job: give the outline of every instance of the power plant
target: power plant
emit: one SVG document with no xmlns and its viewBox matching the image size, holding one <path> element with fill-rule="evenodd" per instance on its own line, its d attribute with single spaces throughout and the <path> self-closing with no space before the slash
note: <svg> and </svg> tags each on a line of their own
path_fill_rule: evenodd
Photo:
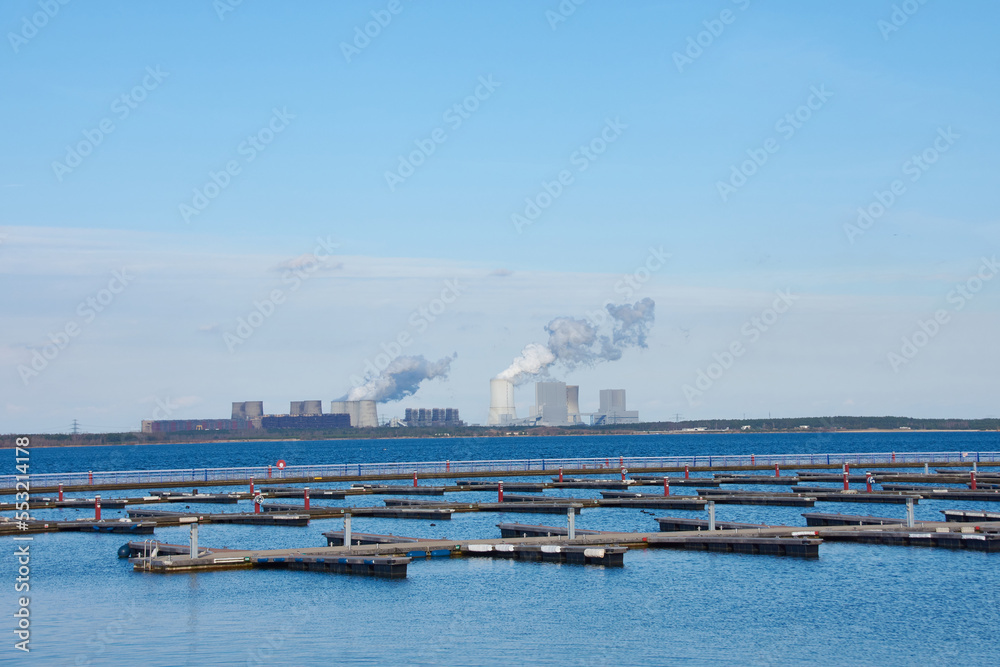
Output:
<svg viewBox="0 0 1000 667">
<path fill-rule="evenodd" d="M 345 414 L 350 416 L 350 426 L 357 428 L 373 428 L 379 425 L 375 400 L 356 400 L 354 401 L 331 401 L 330 414 Z"/>
<path fill-rule="evenodd" d="M 535 403 L 530 408 L 528 418 L 517 419 L 514 401 L 514 382 L 505 379 L 495 378 L 490 380 L 490 406 L 487 426 L 526 425 L 565 426 L 583 423 L 583 417 L 590 417 L 590 425 L 619 424 L 633 424 L 639 422 L 638 411 L 626 411 L 625 389 L 600 390 L 600 409 L 594 413 L 581 413 L 579 406 L 579 386 L 552 381 L 535 382 Z"/>
</svg>

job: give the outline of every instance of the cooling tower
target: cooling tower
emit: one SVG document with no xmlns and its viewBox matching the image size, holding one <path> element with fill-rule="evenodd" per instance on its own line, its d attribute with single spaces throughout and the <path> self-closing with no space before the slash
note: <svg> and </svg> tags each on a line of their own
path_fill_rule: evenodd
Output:
<svg viewBox="0 0 1000 667">
<path fill-rule="evenodd" d="M 351 421 L 351 426 L 355 428 L 372 428 L 378 426 L 377 410 L 375 401 L 369 400 L 362 401 L 332 401 L 330 410 L 331 414 L 349 414 Z"/>
<path fill-rule="evenodd" d="M 302 402 L 301 410 L 303 415 L 322 415 L 322 402 L 318 400 L 308 400 Z"/>
<path fill-rule="evenodd" d="M 303 402 L 299 401 L 291 402 L 290 405 L 289 415 L 294 416 L 299 416 L 303 414 Z"/>
<path fill-rule="evenodd" d="M 579 386 L 566 385 L 568 420 L 572 424 L 580 423 L 579 396 Z"/>
<path fill-rule="evenodd" d="M 373 428 L 378 426 L 378 421 L 376 404 L 374 400 L 365 400 L 363 401 L 358 401 L 359 407 L 359 417 L 357 426 L 360 428 Z"/>
<path fill-rule="evenodd" d="M 246 419 L 246 402 L 232 402 L 232 419 Z"/>
<path fill-rule="evenodd" d="M 504 424 L 517 419 L 514 403 L 514 386 L 511 381 L 495 378 L 490 380 L 490 406 L 487 424 L 492 426 Z"/>
<path fill-rule="evenodd" d="M 263 416 L 263 405 L 262 401 L 249 401 L 245 403 L 246 418 L 254 418 Z"/>
</svg>

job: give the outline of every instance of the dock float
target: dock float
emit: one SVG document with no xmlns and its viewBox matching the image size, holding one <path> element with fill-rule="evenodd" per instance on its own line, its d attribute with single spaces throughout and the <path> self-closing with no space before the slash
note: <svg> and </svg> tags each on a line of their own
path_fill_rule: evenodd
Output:
<svg viewBox="0 0 1000 667">
<path fill-rule="evenodd" d="M 767 506 L 787 506 L 812 507 L 818 501 L 816 497 L 793 494 L 767 493 L 757 493 L 722 491 L 711 489 L 698 489 L 697 492 L 702 499 L 713 501 L 718 504 L 729 504 Z"/>
<path fill-rule="evenodd" d="M 952 532 L 945 528 L 938 528 L 933 532 L 917 529 L 881 530 L 861 530 L 849 532 L 829 532 L 825 531 L 820 533 L 824 540 L 895 546 L 912 546 L 954 549 L 964 549 L 994 553 L 1000 552 L 1000 532 L 976 532 L 970 525 L 969 532 Z"/>
<path fill-rule="evenodd" d="M 310 518 L 308 514 L 266 513 L 259 514 L 249 513 L 196 513 L 135 508 L 127 511 L 129 517 L 153 520 L 158 525 L 177 525 L 196 522 L 205 523 L 258 525 L 292 526 L 307 526 Z"/>
<path fill-rule="evenodd" d="M 669 486 L 686 487 L 700 486 L 705 487 L 719 486 L 723 482 L 715 478 L 699 477 L 692 477 L 688 478 L 678 477 L 667 477 Z M 648 476 L 635 476 L 631 478 L 634 482 L 634 486 L 662 486 L 664 477 Z"/>
<path fill-rule="evenodd" d="M 502 523 L 497 525 L 501 532 L 501 538 L 508 538 L 542 537 L 563 536 L 568 536 L 568 527 L 563 527 L 540 525 L 532 525 L 516 523 Z M 587 530 L 575 528 L 575 534 L 580 535 L 598 535 L 606 533 L 606 531 Z"/>
<path fill-rule="evenodd" d="M 533 562 L 548 562 L 619 567 L 624 566 L 623 557 L 629 548 L 618 546 L 592 547 L 564 544 L 527 545 L 523 544 L 472 544 L 460 549 L 460 555 L 468 557 L 486 557 Z"/>
<path fill-rule="evenodd" d="M 940 510 L 945 517 L 945 522 L 1000 522 L 1000 512 L 976 511 L 950 510 Z"/>
<path fill-rule="evenodd" d="M 388 544 L 415 543 L 424 541 L 428 541 L 427 538 L 420 538 L 378 534 L 363 533 L 351 532 L 351 545 Z M 338 531 L 328 531 L 321 534 L 327 539 L 327 547 L 343 546 L 345 534 L 344 530 Z"/>
<path fill-rule="evenodd" d="M 857 526 L 864 525 L 897 525 L 906 523 L 906 519 L 901 519 L 860 515 L 850 515 L 835 513 L 803 513 L 802 515 L 806 520 L 807 526 L 836 526 L 853 525 Z"/>
<path fill-rule="evenodd" d="M 819 558 L 819 547 L 823 540 L 811 538 L 783 537 L 702 536 L 692 537 L 669 536 L 650 537 L 648 541 L 649 547 L 760 555 L 784 556 L 802 558 Z"/>
<path fill-rule="evenodd" d="M 706 520 L 671 517 L 662 517 L 654 519 L 659 523 L 661 533 L 662 532 L 705 531 L 709 529 L 710 522 Z M 732 522 L 716 521 L 715 524 L 717 530 L 749 530 L 769 528 L 772 526 L 762 524 L 756 524 Z"/>
</svg>

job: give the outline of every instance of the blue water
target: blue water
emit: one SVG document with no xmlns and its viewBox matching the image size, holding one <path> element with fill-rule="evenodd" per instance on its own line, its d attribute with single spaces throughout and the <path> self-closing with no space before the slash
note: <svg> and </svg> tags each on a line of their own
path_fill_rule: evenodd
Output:
<svg viewBox="0 0 1000 667">
<path fill-rule="evenodd" d="M 1000 614 L 1000 554 L 825 543 L 817 560 L 650 550 L 629 552 L 621 569 L 472 559 L 414 560 L 405 581 L 389 581 L 305 572 L 243 571 L 163 576 L 137 573 L 114 555 L 125 536 L 65 533 L 37 535 L 31 545 L 32 654 L 13 652 L 10 630 L 0 661 L 22 664 L 263 665 L 386 664 L 445 665 L 684 664 L 995 664 Z M 282 458 L 297 463 L 591 456 L 882 451 L 1000 451 L 998 434 L 887 434 L 588 437 L 226 444 L 33 450 L 32 471 L 60 471 L 258 465 Z M 468 513 L 447 521 L 354 519 L 354 531 L 451 538 L 498 537 L 497 522 L 565 524 L 565 516 Z M 273 548 L 323 545 L 322 531 L 341 529 L 340 520 L 319 520 L 304 528 L 206 525 L 200 531 L 203 546 Z M 814 508 L 717 506 L 718 520 L 802 524 L 801 512 L 824 511 L 903 517 L 904 505 L 821 504 Z M 653 514 L 704 517 L 701 513 L 583 510 L 578 528 L 656 531 Z M 10 583 L 0 598 L 0 613 L 13 628 L 14 542 L 5 538 L 0 567 Z M 982 509 L 986 503 L 920 501 L 917 519 L 937 519 L 944 508 Z M 341 501 L 313 500 L 313 505 L 381 505 L 380 496 L 361 496 Z M 186 543 L 187 528 L 157 529 L 157 540 Z M 42 518 L 90 516 L 88 510 L 39 510 Z M 448 493 L 447 500 L 487 500 L 496 492 Z M 250 510 L 249 504 L 197 506 L 203 511 Z M 598 497 L 586 490 L 548 490 L 545 495 Z M 693 494 L 693 488 L 671 488 L 673 494 Z M 123 512 L 104 510 L 105 517 L 123 516 Z M 135 490 L 107 494 L 136 496 Z"/>
</svg>

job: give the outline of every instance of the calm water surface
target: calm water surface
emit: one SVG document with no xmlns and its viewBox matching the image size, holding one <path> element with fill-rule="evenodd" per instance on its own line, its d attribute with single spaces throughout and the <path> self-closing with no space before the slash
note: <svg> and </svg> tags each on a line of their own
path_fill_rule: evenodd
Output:
<svg viewBox="0 0 1000 667">
<path fill-rule="evenodd" d="M 710 664 L 996 664 L 1000 615 L 1000 555 L 895 547 L 823 544 L 819 560 L 663 551 L 631 551 L 620 569 L 471 559 L 414 561 L 404 582 L 299 572 L 252 571 L 163 576 L 136 573 L 115 555 L 125 536 L 82 534 L 37 535 L 31 547 L 32 653 L 13 652 L 10 630 L 0 660 L 10 664 L 67 665 L 234 665 L 413 664 L 417 665 Z M 998 434 L 836 434 L 466 439 L 227 444 L 33 450 L 33 472 L 258 465 L 281 459 L 296 463 L 590 456 L 883 451 L 1000 451 Z M 354 531 L 456 538 L 499 536 L 497 522 L 565 523 L 558 515 L 463 514 L 441 522 L 354 519 Z M 323 545 L 322 531 L 342 528 L 340 520 L 321 520 L 302 528 L 202 526 L 201 544 L 208 546 L 275 548 Z M 584 510 L 577 523 L 580 528 L 656 530 L 653 515 L 636 510 Z M 802 524 L 801 508 L 719 506 L 718 519 Z M 0 604 L 11 629 L 15 602 L 13 542 L 7 538 L 0 562 L 9 582 Z M 905 509 L 897 505 L 822 504 L 817 511 L 903 516 Z M 937 519 L 942 508 L 962 508 L 962 502 L 921 501 L 917 518 Z M 187 529 L 165 528 L 155 534 L 163 542 L 187 542 Z M 40 518 L 77 518 L 89 512 L 39 510 Z M 381 504 L 378 496 L 313 504 Z M 597 492 L 550 489 L 548 494 L 596 498 Z M 448 499 L 486 500 L 491 493 L 449 494 Z M 197 508 L 234 511 L 233 505 Z"/>
</svg>

